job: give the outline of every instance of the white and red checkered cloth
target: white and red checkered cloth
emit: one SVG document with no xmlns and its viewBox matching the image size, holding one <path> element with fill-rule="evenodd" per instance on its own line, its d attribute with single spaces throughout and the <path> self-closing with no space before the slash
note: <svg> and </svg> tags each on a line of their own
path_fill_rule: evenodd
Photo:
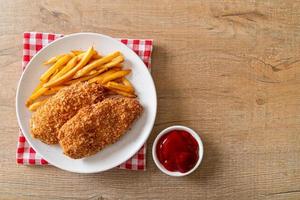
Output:
<svg viewBox="0 0 300 200">
<path fill-rule="evenodd" d="M 25 32 L 23 40 L 23 61 L 22 66 L 23 70 L 24 70 L 31 58 L 41 49 L 56 39 L 64 36 L 60 34 L 43 33 L 39 32 Z M 26 140 L 26 139 L 20 131 L 17 147 L 16 159 L 18 164 L 29 165 L 46 165 L 49 163 L 44 159 L 37 153 L 33 149 Z M 119 40 L 133 50 L 143 61 L 146 65 L 149 70 L 151 69 L 152 40 L 148 39 L 117 39 Z M 119 166 L 117 167 L 122 169 L 139 170 L 146 170 L 146 143 L 134 156 Z"/>
</svg>

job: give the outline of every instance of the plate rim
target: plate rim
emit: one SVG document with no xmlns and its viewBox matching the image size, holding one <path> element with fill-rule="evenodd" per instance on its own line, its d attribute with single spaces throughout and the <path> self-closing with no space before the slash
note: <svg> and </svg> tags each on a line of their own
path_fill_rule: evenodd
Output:
<svg viewBox="0 0 300 200">
<path fill-rule="evenodd" d="M 97 173 L 107 171 L 120 165 L 125 162 L 137 153 L 146 142 L 150 135 L 153 129 L 157 114 L 157 93 L 155 84 L 152 76 L 149 70 L 146 70 L 146 72 L 150 76 L 150 80 L 153 86 L 154 92 L 154 97 L 153 101 L 154 105 L 154 116 L 152 120 L 151 118 L 150 124 L 151 122 L 150 127 L 148 132 L 147 135 L 142 143 L 138 147 L 136 151 L 133 151 L 133 153 L 128 155 L 122 159 L 122 161 L 117 162 L 118 164 L 114 166 L 111 166 L 106 169 L 100 170 L 75 170 L 58 166 L 50 161 L 47 160 L 47 162 L 56 167 L 65 171 L 69 171 L 75 173 L 80 173 L 84 174 Z M 120 41 L 114 38 L 104 34 L 89 32 L 81 32 L 77 33 L 73 33 L 65 35 L 62 37 L 55 40 L 48 44 L 35 54 L 30 60 L 27 64 L 27 66 L 29 66 L 33 61 L 37 57 L 38 57 L 41 52 L 45 51 L 48 47 L 53 45 L 61 40 L 63 40 L 67 38 L 82 35 L 90 35 L 103 37 L 108 39 L 113 40 L 123 46 L 128 50 L 132 52 L 135 56 L 137 58 L 142 62 L 143 66 L 143 67 L 148 68 L 147 67 L 141 58 L 130 48 L 126 45 L 124 44 Z M 17 85 L 15 105 L 16 107 L 16 113 L 18 125 L 27 141 L 32 148 L 44 158 L 45 156 L 40 153 L 36 149 L 32 144 L 28 138 L 30 134 L 31 133 L 25 133 L 21 121 L 19 114 L 20 97 L 20 87 L 22 80 L 23 82 L 24 75 L 29 68 L 27 67 L 22 71 L 22 72 Z"/>
</svg>

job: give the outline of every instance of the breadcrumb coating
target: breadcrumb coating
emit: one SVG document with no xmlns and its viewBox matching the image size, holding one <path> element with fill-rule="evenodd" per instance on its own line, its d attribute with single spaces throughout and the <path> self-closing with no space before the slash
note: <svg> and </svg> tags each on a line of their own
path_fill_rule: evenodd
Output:
<svg viewBox="0 0 300 200">
<path fill-rule="evenodd" d="M 60 90 L 58 93 L 48 99 L 45 104 L 38 108 L 36 112 L 32 116 L 30 121 L 31 133 L 33 137 L 38 139 L 47 144 L 54 144 L 58 143 L 58 137 L 57 139 L 59 129 L 82 108 L 101 101 L 105 98 L 104 94 L 104 90 L 101 85 L 96 83 L 92 84 L 84 83 L 78 83 Z"/>
<path fill-rule="evenodd" d="M 83 108 L 72 118 L 61 127 L 58 137 L 60 145 L 63 147 L 64 154 L 72 158 L 77 159 L 92 155 L 96 153 L 108 145 L 116 142 L 130 127 L 135 120 L 139 117 L 143 110 L 142 107 L 137 99 L 122 97 L 111 97 L 105 99 L 101 102 Z"/>
</svg>

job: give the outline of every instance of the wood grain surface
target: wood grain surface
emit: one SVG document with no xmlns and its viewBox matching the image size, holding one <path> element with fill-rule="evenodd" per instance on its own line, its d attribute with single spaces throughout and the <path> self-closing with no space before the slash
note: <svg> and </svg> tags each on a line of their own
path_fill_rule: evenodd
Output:
<svg viewBox="0 0 300 200">
<path fill-rule="evenodd" d="M 169 199 L 173 200 L 192 199 L 262 199 L 271 200 L 300 199 L 300 2 L 295 0 L 233 1 L 174 1 L 164 0 L 142 1 L 98 1 L 94 0 L 56 1 L 20 0 L 12 1 L 0 0 L 0 56 L 1 60 L 0 81 L 0 120 L 0 199 L 156 199 Z M 148 141 L 147 171 L 140 172 L 115 169 L 103 173 L 86 175 L 66 172 L 50 166 L 38 167 L 18 166 L 15 161 L 15 154 L 18 131 L 15 110 L 16 85 L 21 74 L 22 36 L 23 31 L 41 31 L 67 34 L 77 32 L 97 32 L 117 37 L 140 38 L 154 38 L 153 69 L 153 77 L 158 91 L 158 114 L 153 131 Z M 160 172 L 153 163 L 150 150 L 155 137 L 162 129 L 175 124 L 181 124 L 189 126 L 197 131 L 204 140 L 205 153 L 203 162 L 198 170 L 190 176 L 179 178 L 170 177 Z"/>
</svg>

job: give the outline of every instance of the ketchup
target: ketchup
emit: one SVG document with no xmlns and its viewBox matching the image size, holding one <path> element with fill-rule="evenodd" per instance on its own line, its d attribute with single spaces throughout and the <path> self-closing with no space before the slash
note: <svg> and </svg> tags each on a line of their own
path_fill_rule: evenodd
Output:
<svg viewBox="0 0 300 200">
<path fill-rule="evenodd" d="M 178 171 L 182 173 L 188 172 L 190 170 L 195 166 L 199 158 L 199 146 L 197 142 L 193 136 L 188 132 L 180 130 L 174 130 L 167 133 L 160 138 L 157 144 L 156 149 L 156 153 L 159 161 L 167 170 L 172 171 Z"/>
</svg>

